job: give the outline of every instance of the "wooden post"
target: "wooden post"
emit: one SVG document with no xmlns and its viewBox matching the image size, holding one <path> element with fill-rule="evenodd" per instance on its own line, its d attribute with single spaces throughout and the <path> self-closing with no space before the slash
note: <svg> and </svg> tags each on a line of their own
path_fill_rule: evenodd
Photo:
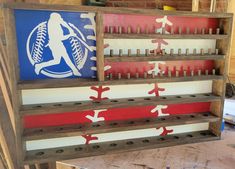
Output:
<svg viewBox="0 0 235 169">
<path fill-rule="evenodd" d="M 223 112 L 225 95 L 226 87 L 226 79 L 222 80 L 215 80 L 213 83 L 212 90 L 214 95 L 215 94 L 221 96 L 222 98 L 220 102 L 215 102 L 211 104 L 211 112 L 215 115 L 221 119 L 218 122 L 210 123 L 210 130 L 215 134 L 218 136 L 221 136 L 221 130 L 220 132 L 223 115 Z M 229 39 L 217 40 L 216 44 L 216 48 L 219 49 L 220 49 L 221 53 L 225 55 L 225 60 L 219 61 L 215 61 L 215 69 L 219 69 L 219 72 L 222 76 L 227 77 L 228 67 L 228 63 L 230 51 L 231 38 L 227 38 Z M 232 30 L 233 18 L 229 18 L 225 19 L 220 19 L 220 27 L 223 27 L 224 33 L 230 36 L 231 36 L 232 32 Z"/>
<path fill-rule="evenodd" d="M 25 156 L 26 146 L 25 141 L 23 144 L 22 138 L 23 130 L 22 119 L 21 119 L 19 110 L 22 104 L 22 100 L 21 91 L 18 89 L 19 75 L 18 51 L 17 49 L 16 38 L 15 24 L 14 11 L 11 9 L 5 8 L 4 11 L 5 30 L 6 36 L 7 51 L 7 55 L 9 59 L 9 63 L 7 64 L 11 65 L 10 68 L 9 72 L 11 84 L 12 98 L 11 100 L 13 104 L 12 105 L 14 116 L 15 126 L 16 146 L 17 161 L 18 163 L 19 169 L 24 169 L 23 160 Z"/>
<path fill-rule="evenodd" d="M 103 16 L 101 12 L 97 12 L 96 15 L 96 49 L 97 65 L 97 76 L 99 81 L 104 81 L 104 40 L 103 36 L 104 38 L 103 25 Z"/>
</svg>

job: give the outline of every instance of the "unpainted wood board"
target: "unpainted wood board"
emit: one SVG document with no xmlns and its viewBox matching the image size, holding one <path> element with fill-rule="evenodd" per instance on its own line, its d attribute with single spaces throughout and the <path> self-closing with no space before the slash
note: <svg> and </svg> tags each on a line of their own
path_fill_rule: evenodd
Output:
<svg viewBox="0 0 235 169">
<path fill-rule="evenodd" d="M 10 169 L 18 169 L 17 164 L 17 158 L 15 152 L 16 147 L 15 140 L 15 136 L 14 131 L 12 125 L 11 127 L 10 119 L 6 106 L 5 102 L 3 98 L 1 90 L 0 91 L 0 143 L 2 147 L 4 155 L 6 159 L 7 164 L 9 168 Z"/>
<path fill-rule="evenodd" d="M 230 61 L 230 67 L 229 72 L 230 76 L 235 75 L 235 58 L 231 58 Z M 235 54 L 235 53 L 234 52 L 234 54 Z"/>
<path fill-rule="evenodd" d="M 5 2 L 4 7 L 15 9 L 33 9 L 40 10 L 44 9 L 51 10 L 55 10 L 74 11 L 81 11 L 100 12 L 106 13 L 125 14 L 137 14 L 156 15 L 166 15 L 177 16 L 194 17 L 198 17 L 217 18 L 231 18 L 233 14 L 225 13 L 216 13 L 202 12 L 194 13 L 187 11 L 165 11 L 153 9 L 144 9 L 130 8 L 126 8 L 118 7 L 120 8 L 110 7 L 98 7 L 90 6 L 62 5 L 53 5 L 37 4 L 17 3 L 6 3 Z"/>
<path fill-rule="evenodd" d="M 12 105 L 11 98 L 9 91 L 7 87 L 9 87 L 6 84 L 3 73 L 2 72 L 0 68 L 0 87 L 1 93 L 3 96 L 5 100 L 9 116 L 10 116 L 10 120 L 11 124 L 13 127 L 14 133 L 15 131 L 15 116 Z"/>
<path fill-rule="evenodd" d="M 96 15 L 96 53 L 97 63 L 96 61 L 97 65 L 97 76 L 99 81 L 104 81 L 104 41 L 103 34 L 104 36 L 103 30 L 104 32 L 103 23 L 103 16 L 101 12 L 98 12 Z"/>
<path fill-rule="evenodd" d="M 0 143 L 0 169 L 8 169 L 7 163 L 5 159 L 4 154 L 2 150 L 2 149 L 1 145 L 2 146 Z"/>
<path fill-rule="evenodd" d="M 25 152 L 24 151 L 26 144 L 22 142 L 21 138 L 23 130 L 22 120 L 19 115 L 19 108 L 22 103 L 21 91 L 17 89 L 17 83 L 19 80 L 19 69 L 18 56 L 16 40 L 15 22 L 14 11 L 11 9 L 4 8 L 4 13 L 5 29 L 6 36 L 7 50 L 7 54 L 9 58 L 9 62 L 13 64 L 12 65 L 9 73 L 12 86 L 12 103 L 15 103 L 13 104 L 12 105 L 14 114 L 15 122 L 15 132 L 16 138 L 15 136 L 16 143 L 16 147 L 17 161 L 19 165 L 18 167 L 19 169 L 23 169 L 24 167 L 22 162 L 24 157 Z"/>
</svg>

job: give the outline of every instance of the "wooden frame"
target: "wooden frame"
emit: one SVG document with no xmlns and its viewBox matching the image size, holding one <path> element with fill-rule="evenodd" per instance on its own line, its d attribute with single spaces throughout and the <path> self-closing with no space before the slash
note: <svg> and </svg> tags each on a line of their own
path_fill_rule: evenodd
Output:
<svg viewBox="0 0 235 169">
<path fill-rule="evenodd" d="M 227 73 L 228 52 L 232 28 L 233 14 L 207 13 L 177 12 L 173 11 L 144 10 L 124 8 L 104 8 L 100 7 L 49 5 L 34 4 L 12 3 L 3 3 L 6 32 L 7 54 L 4 54 L 5 61 L 1 60 L 3 66 L 5 79 L 4 81 L 6 86 L 10 86 L 9 90 L 4 90 L 9 94 L 4 97 L 9 106 L 8 110 L 11 115 L 12 125 L 14 128 L 16 140 L 16 148 L 19 165 L 19 169 L 23 168 L 23 164 L 30 164 L 80 157 L 84 157 L 94 155 L 107 154 L 111 152 L 118 152 L 143 149 L 148 148 L 170 146 L 195 142 L 214 140 L 219 139 L 221 134 L 220 130 L 222 118 L 225 90 L 225 85 Z M 19 69 L 14 20 L 14 9 L 54 10 L 73 11 L 90 11 L 96 13 L 97 51 L 97 80 L 79 80 L 75 79 L 53 80 L 41 80 L 25 82 L 19 80 Z M 163 100 L 169 104 L 183 102 L 188 103 L 205 101 L 212 102 L 211 107 L 211 112 L 207 112 L 207 116 L 198 116 L 194 115 L 186 116 L 182 115 L 179 119 L 172 122 L 172 117 L 164 119 L 164 122 L 160 122 L 161 126 L 187 124 L 205 122 L 210 122 L 210 131 L 196 132 L 163 137 L 157 137 L 143 139 L 128 140 L 115 142 L 102 143 L 91 145 L 86 145 L 78 147 L 74 146 L 57 149 L 53 149 L 33 151 L 26 152 L 25 144 L 26 140 L 32 140 L 36 138 L 52 138 L 56 136 L 73 135 L 77 135 L 84 132 L 93 133 L 100 133 L 108 131 L 116 131 L 141 128 L 147 128 L 155 124 L 155 120 L 148 124 L 144 122 L 132 121 L 137 125 L 133 125 L 129 123 L 121 124 L 116 127 L 106 125 L 98 123 L 93 125 L 100 125 L 103 130 L 92 129 L 86 130 L 87 126 L 82 127 L 82 130 L 78 129 L 73 126 L 69 126 L 61 131 L 56 133 L 57 128 L 45 128 L 37 130 L 23 130 L 22 119 L 24 115 L 51 113 L 76 110 L 86 110 L 94 108 L 120 107 L 137 105 L 162 103 Z M 216 75 L 211 75 L 188 77 L 170 77 L 172 78 L 161 77 L 154 79 L 107 80 L 104 75 L 104 60 L 115 61 L 130 61 L 128 58 L 104 57 L 104 38 L 154 38 L 162 38 L 177 39 L 181 38 L 190 39 L 217 39 L 217 46 L 222 52 L 218 55 L 212 55 L 203 57 L 195 55 L 192 59 L 207 59 L 214 58 L 218 71 Z M 143 84 L 143 83 L 166 82 L 194 81 L 197 80 L 213 80 L 213 91 L 211 94 L 191 96 L 171 96 L 164 98 L 158 97 L 150 98 L 130 98 L 132 103 L 126 103 L 127 99 L 121 99 L 117 100 L 110 105 L 111 100 L 100 102 L 82 102 L 81 105 L 74 106 L 74 103 L 64 103 L 57 107 L 49 104 L 28 106 L 22 106 L 21 93 L 22 89 L 54 88 L 99 85 Z M 156 34 L 147 36 L 143 34 L 135 35 L 120 35 L 103 33 L 103 13 L 150 15 L 169 15 L 189 17 L 197 17 L 216 18 L 220 19 L 220 26 L 223 30 L 223 34 L 217 35 L 160 35 Z M 187 60 L 188 58 L 184 56 L 163 57 L 159 56 L 154 58 L 147 58 L 150 60 Z M 147 59 L 132 58 L 131 61 L 145 61 Z M 175 102 L 175 98 L 180 99 Z M 157 121 L 162 121 L 160 117 Z"/>
</svg>

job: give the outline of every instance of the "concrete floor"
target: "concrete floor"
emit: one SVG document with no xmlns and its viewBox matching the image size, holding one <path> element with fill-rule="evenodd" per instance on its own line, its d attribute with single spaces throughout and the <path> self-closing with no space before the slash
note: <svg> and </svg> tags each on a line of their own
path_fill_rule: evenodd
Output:
<svg viewBox="0 0 235 169">
<path fill-rule="evenodd" d="M 231 126 L 226 125 L 225 129 L 222 135 L 222 140 L 216 141 L 193 144 L 157 149 L 132 152 L 120 154 L 108 155 L 71 160 L 61 162 L 67 165 L 77 166 L 80 169 L 235 169 L 235 129 Z"/>
</svg>

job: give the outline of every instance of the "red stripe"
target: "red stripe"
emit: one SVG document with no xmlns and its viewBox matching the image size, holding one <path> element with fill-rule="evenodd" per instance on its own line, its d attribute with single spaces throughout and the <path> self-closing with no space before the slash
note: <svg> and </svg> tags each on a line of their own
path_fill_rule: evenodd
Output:
<svg viewBox="0 0 235 169">
<path fill-rule="evenodd" d="M 80 123 L 91 122 L 92 121 L 87 118 L 86 119 L 86 115 L 90 115 L 92 116 L 94 115 L 94 111 L 87 111 L 83 112 L 67 112 L 59 114 L 38 115 L 32 116 L 28 116 L 24 117 L 24 127 L 27 128 L 33 128 L 49 126 L 56 126 L 61 125 L 76 124 Z M 99 113 L 99 117 L 104 117 L 106 121 L 107 120 L 123 120 L 139 118 L 153 117 L 157 117 L 157 113 L 151 113 L 151 110 L 156 106 L 149 106 L 145 107 L 139 107 L 123 108 L 109 109 L 108 111 L 104 111 Z M 210 103 L 205 102 L 207 103 L 202 103 L 180 104 L 175 104 L 169 105 L 167 109 L 162 109 L 163 113 L 172 114 L 188 114 L 198 112 L 205 112 L 210 110 Z"/>
<path fill-rule="evenodd" d="M 181 76 L 182 74 L 183 76 L 183 71 L 186 70 L 187 70 L 187 74 L 190 75 L 190 71 L 193 70 L 195 71 L 195 74 L 199 68 L 202 72 L 202 73 L 206 70 L 208 70 L 210 74 L 211 73 L 214 66 L 214 61 L 210 60 L 195 60 L 191 61 L 167 61 L 166 64 L 159 64 L 159 69 L 166 72 L 167 75 L 169 69 L 170 70 L 172 71 L 172 75 L 174 75 L 176 70 L 178 70 Z M 136 71 L 137 72 L 140 73 L 141 76 L 143 76 L 143 73 L 153 69 L 154 68 L 154 64 L 150 64 L 147 62 L 122 62 L 122 64 L 115 62 L 110 63 L 106 62 L 106 65 L 110 65 L 111 67 L 111 69 L 106 71 L 106 75 L 110 74 L 108 73 L 112 73 L 115 75 L 116 73 L 120 73 L 124 74 L 127 73 L 131 73 L 131 76 L 135 76 Z"/>
<path fill-rule="evenodd" d="M 150 27 L 153 34 L 154 30 L 154 25 L 156 27 L 155 28 L 159 28 L 163 25 L 161 23 L 157 23 L 156 20 L 157 18 L 161 18 L 164 16 L 152 16 L 134 15 L 130 15 L 106 14 L 104 17 L 104 24 L 107 31 L 107 26 L 121 26 L 125 28 L 124 31 L 125 33 L 127 27 L 130 26 L 132 27 L 133 31 L 136 31 L 137 26 L 140 26 L 143 31 L 147 25 L 149 29 Z M 214 18 L 204 18 L 184 17 L 168 16 L 168 20 L 173 23 L 173 27 L 176 29 L 179 27 L 183 28 L 182 29 L 182 33 L 185 32 L 187 27 L 191 28 L 191 33 L 194 33 L 194 28 L 197 27 L 199 31 L 203 28 L 212 28 L 214 29 L 218 27 L 219 20 Z M 166 24 L 166 30 L 170 32 L 170 27 Z"/>
</svg>

